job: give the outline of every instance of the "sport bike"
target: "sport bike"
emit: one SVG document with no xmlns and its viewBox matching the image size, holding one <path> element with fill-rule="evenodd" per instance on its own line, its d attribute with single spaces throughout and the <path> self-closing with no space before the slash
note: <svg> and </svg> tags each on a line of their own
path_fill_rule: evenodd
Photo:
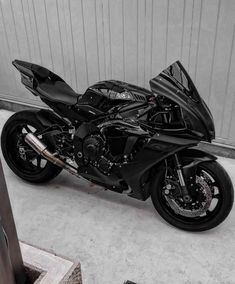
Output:
<svg viewBox="0 0 235 284">
<path fill-rule="evenodd" d="M 8 165 L 14 173 L 26 181 L 38 183 L 47 181 L 55 177 L 64 169 L 72 174 L 90 181 L 107 189 L 144 201 L 151 196 L 154 207 L 165 220 L 174 226 L 189 231 L 201 231 L 210 229 L 218 225 L 228 216 L 233 204 L 233 188 L 231 180 L 222 166 L 216 161 L 216 157 L 197 148 L 200 141 L 211 142 L 215 137 L 215 130 L 211 112 L 199 94 L 187 72 L 178 60 L 150 81 L 151 91 L 131 84 L 114 80 L 101 81 L 89 87 L 84 94 L 78 94 L 60 77 L 47 69 L 38 65 L 14 59 L 13 64 L 21 74 L 21 82 L 33 95 L 38 96 L 49 108 L 20 111 L 10 117 L 3 128 L 1 140 L 2 151 Z"/>
</svg>

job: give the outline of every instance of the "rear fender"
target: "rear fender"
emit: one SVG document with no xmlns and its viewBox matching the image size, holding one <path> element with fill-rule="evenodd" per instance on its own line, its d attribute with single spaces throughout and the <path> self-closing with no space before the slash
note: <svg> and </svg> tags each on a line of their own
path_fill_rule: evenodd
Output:
<svg viewBox="0 0 235 284">
<path fill-rule="evenodd" d="M 46 129 L 53 126 L 53 131 L 51 131 L 46 134 L 45 135 L 46 138 L 50 143 L 53 147 L 56 147 L 56 142 L 54 138 L 54 135 L 59 133 L 61 131 L 61 127 L 66 125 L 66 122 L 62 119 L 56 115 L 56 114 L 49 110 L 42 109 L 38 111 L 35 114 L 36 119 L 42 124 L 45 129 Z"/>
<path fill-rule="evenodd" d="M 60 127 L 65 126 L 66 124 L 66 122 L 51 111 L 50 110 L 42 109 L 32 109 L 30 110 L 26 110 L 16 113 L 17 117 L 22 119 L 26 116 L 30 117 L 31 121 L 34 121 L 41 125 L 42 129 L 46 129 L 52 126 L 57 126 L 58 130 L 54 130 L 56 131 L 60 131 Z M 45 135 L 51 145 L 55 145 L 54 139 L 50 133 L 49 133 Z"/>
<path fill-rule="evenodd" d="M 66 125 L 65 121 L 58 116 L 53 112 L 51 110 L 41 109 L 35 111 L 35 116 L 38 121 L 46 128 L 47 127 L 51 127 L 53 125 L 64 126 Z"/>
<path fill-rule="evenodd" d="M 18 112 L 14 114 L 18 119 L 24 119 L 25 116 L 29 116 L 33 121 L 37 121 L 39 123 L 45 128 L 47 128 L 53 125 L 65 126 L 66 124 L 66 122 L 52 111 L 47 109 L 28 109 L 30 110 L 25 110 Z"/>
</svg>

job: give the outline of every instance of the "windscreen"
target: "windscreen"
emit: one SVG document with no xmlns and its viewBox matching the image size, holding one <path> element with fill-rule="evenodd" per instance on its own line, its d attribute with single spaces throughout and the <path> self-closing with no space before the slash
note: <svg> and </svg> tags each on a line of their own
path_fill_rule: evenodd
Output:
<svg viewBox="0 0 235 284">
<path fill-rule="evenodd" d="M 171 65 L 160 74 L 167 80 L 170 80 L 171 83 L 175 84 L 177 88 L 178 88 L 186 95 L 191 99 L 196 102 L 200 102 L 200 97 L 192 81 L 188 75 L 186 71 L 180 62 L 175 62 L 175 63 Z"/>
<path fill-rule="evenodd" d="M 150 80 L 151 90 L 156 94 L 170 99 L 179 105 L 182 109 L 184 116 L 186 122 L 189 129 L 200 132 L 204 135 L 206 141 L 210 141 L 215 136 L 213 119 L 210 111 L 206 104 L 201 97 L 200 97 L 196 88 L 188 74 L 180 62 L 178 60 L 163 71 L 156 77 Z"/>
</svg>

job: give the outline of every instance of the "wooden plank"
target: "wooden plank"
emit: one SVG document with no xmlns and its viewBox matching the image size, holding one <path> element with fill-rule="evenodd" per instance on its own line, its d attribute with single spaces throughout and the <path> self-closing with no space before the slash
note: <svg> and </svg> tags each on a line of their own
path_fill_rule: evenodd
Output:
<svg viewBox="0 0 235 284">
<path fill-rule="evenodd" d="M 53 51 L 52 50 L 51 42 L 49 34 L 48 21 L 48 17 L 46 13 L 46 7 L 45 0 L 40 1 L 34 0 L 32 2 L 32 3 L 36 26 L 37 26 L 37 31 L 40 48 L 41 56 L 41 64 L 52 71 L 54 71 L 54 64 L 52 56 Z"/>
<path fill-rule="evenodd" d="M 1 94 L 5 93 L 6 94 L 10 92 L 11 93 L 15 92 L 17 88 L 16 87 L 16 80 L 14 72 L 10 69 L 10 65 L 12 58 L 11 53 L 10 55 L 10 50 L 8 42 L 7 37 L 2 11 L 1 2 L 0 5 L 0 35 L 1 39 L 0 58 L 1 62 L 0 75 L 0 92 Z"/>
<path fill-rule="evenodd" d="M 64 69 L 64 78 L 67 83 L 73 88 L 78 91 L 79 91 L 79 85 L 77 88 L 77 79 L 75 63 L 75 62 L 73 39 L 71 21 L 71 17 L 69 1 L 59 0 L 57 2 L 58 8 L 59 26 L 60 24 L 61 38 L 63 55 Z"/>
<path fill-rule="evenodd" d="M 164 69 L 165 69 L 167 64 L 166 61 L 167 53 L 166 55 L 167 49 L 167 29 L 168 9 L 168 5 L 169 5 L 168 1 L 162 0 L 158 1 L 153 1 L 153 12 L 154 18 L 153 16 L 152 47 L 152 63 L 151 78 L 156 76 Z"/>
<path fill-rule="evenodd" d="M 145 83 L 145 17 L 146 5 L 145 1 L 139 0 L 137 0 L 137 20 L 138 18 L 137 29 L 138 34 L 137 43 L 137 66 L 138 64 L 137 73 L 137 81 L 140 86 L 144 87 Z"/>
<path fill-rule="evenodd" d="M 21 3 L 22 7 L 22 11 L 21 18 L 20 18 L 17 20 L 23 23 L 21 30 L 23 30 L 23 33 L 25 33 L 25 41 L 26 39 L 25 46 L 27 43 L 27 47 L 28 59 L 31 63 L 35 56 L 34 51 L 34 44 L 33 39 L 29 13 L 28 4 L 27 0 L 22 0 Z"/>
<path fill-rule="evenodd" d="M 196 63 L 197 53 L 199 42 L 200 31 L 201 19 L 202 12 L 203 6 L 202 8 L 203 3 L 202 0 L 198 1 L 193 1 L 193 5 L 192 22 L 190 37 L 190 41 L 189 60 L 189 66 L 188 70 L 190 75 L 195 82 L 196 74 Z"/>
<path fill-rule="evenodd" d="M 3 62 L 6 62 L 2 65 L 5 66 L 6 77 L 4 76 L 9 88 L 7 94 L 12 93 L 16 94 L 21 97 L 22 96 L 29 97 L 29 95 L 22 91 L 21 85 L 19 81 L 19 76 L 12 65 L 12 61 L 16 58 L 20 58 L 20 51 L 18 39 L 16 32 L 16 26 L 15 21 L 13 15 L 12 6 L 10 1 L 5 2 L 0 2 L 1 7 L 2 28 L 3 26 L 2 33 L 4 38 L 5 44 L 5 54 L 8 54 L 9 57 L 3 58 Z M 14 84 L 11 82 L 14 81 Z"/>
<path fill-rule="evenodd" d="M 232 41 L 229 54 L 229 65 L 227 71 L 226 85 L 225 89 L 224 98 L 224 103 L 222 119 L 223 123 L 221 125 L 221 136 L 226 138 L 227 139 L 231 140 L 231 144 L 235 145 L 235 82 L 234 78 L 235 74 L 235 25 L 233 25 Z"/>
<path fill-rule="evenodd" d="M 144 44 L 145 42 L 144 49 L 144 87 L 148 88 L 149 86 L 149 80 L 151 79 L 152 75 L 151 71 L 152 61 L 152 36 L 153 16 L 153 0 L 146 0 L 145 5 L 145 20 L 144 24 L 145 28 L 145 39 Z"/>
<path fill-rule="evenodd" d="M 97 39 L 97 43 L 99 62 L 99 80 L 103 80 L 106 79 L 105 64 L 105 53 L 104 38 L 104 34 L 103 15 L 103 5 L 102 0 L 96 0 L 95 3 L 95 7 L 96 11 L 95 15 L 96 25 Z"/>
<path fill-rule="evenodd" d="M 48 39 L 51 52 L 51 57 L 52 59 L 54 72 L 60 76 L 63 77 L 65 71 L 64 70 L 64 60 L 62 48 L 62 42 L 60 29 L 59 20 L 58 9 L 58 5 L 57 0 L 48 0 L 50 1 L 45 1 L 45 12 L 47 24 L 48 35 Z"/>
<path fill-rule="evenodd" d="M 217 135 L 221 137 L 222 133 L 223 123 L 223 110 L 225 106 L 226 100 L 226 94 L 228 70 L 230 65 L 231 55 L 230 50 L 227 48 L 231 46 L 233 39 L 233 32 L 234 26 L 231 24 L 234 19 L 235 7 L 235 1 L 221 1 L 220 14 L 219 12 L 218 21 L 217 36 L 216 36 L 214 56 L 210 89 L 209 105 L 210 105 L 214 117 Z M 225 111 L 224 115 L 227 115 L 227 111 Z"/>
<path fill-rule="evenodd" d="M 83 1 L 79 1 L 75 0 L 76 1 L 70 1 L 71 8 L 70 6 L 71 20 L 72 30 L 73 46 L 74 58 L 75 62 L 76 70 L 77 83 L 79 91 L 81 90 L 83 93 L 89 84 L 88 71 L 88 62 L 86 46 L 86 41 L 85 43 L 86 37 L 84 23 L 84 16 L 83 12 L 84 10 L 83 5 Z"/>
<path fill-rule="evenodd" d="M 0 2 L 0 35 L 2 44 L 0 54 L 0 92 L 5 99 L 9 95 L 17 100 L 28 101 L 38 101 L 21 84 L 18 72 L 11 66 L 11 61 L 16 58 L 32 61 L 53 70 L 65 79 L 67 83 L 80 93 L 84 92 L 88 85 L 96 81 L 107 79 L 117 79 L 131 82 L 149 88 L 149 80 L 160 72 L 169 64 L 176 60 L 180 59 L 194 81 L 201 95 L 209 104 L 215 119 L 217 136 L 224 141 L 235 144 L 233 105 L 234 97 L 234 32 L 235 1 L 231 0 L 224 1 L 220 0 L 126 0 L 72 0 L 68 1 L 60 0 L 10 0 Z"/>
<path fill-rule="evenodd" d="M 124 16 L 125 2 L 121 0 L 116 0 L 118 1 L 111 1 L 110 4 L 110 33 L 111 39 L 112 59 L 111 57 L 112 63 L 112 76 L 114 79 L 123 80 L 125 81 L 125 71 L 126 73 L 125 66 L 125 47 L 126 49 L 125 40 L 126 38 L 124 34 L 124 28 L 126 31 L 126 28 L 124 24 Z"/>
<path fill-rule="evenodd" d="M 10 1 L 13 19 L 15 28 L 14 30 L 16 37 L 17 43 L 19 50 L 20 59 L 27 61 L 31 61 L 29 40 L 26 27 L 25 21 L 22 4 L 21 0 L 13 0 L 15 1 Z"/>
<path fill-rule="evenodd" d="M 97 38 L 98 36 L 96 26 L 96 7 L 95 0 L 85 0 L 87 1 L 82 1 L 82 10 L 83 18 L 84 32 L 85 48 L 86 52 L 87 64 L 88 83 L 87 87 L 91 84 L 92 84 L 98 81 L 100 76 L 99 73 L 99 67 L 98 46 L 98 42 Z"/>
<path fill-rule="evenodd" d="M 181 61 L 186 70 L 189 70 L 189 63 L 190 59 L 189 58 L 190 52 L 190 48 L 192 32 L 193 16 L 194 0 L 184 0 L 184 23 L 182 31 L 181 51 Z"/>
<path fill-rule="evenodd" d="M 16 25 L 12 8 L 11 1 L 1 1 L 2 11 L 2 15 L 4 24 L 6 31 L 8 41 L 9 45 L 10 52 L 12 57 L 16 58 L 20 58 L 21 57 L 19 43 L 19 39 L 16 32 Z"/>
<path fill-rule="evenodd" d="M 103 27 L 104 43 L 104 47 L 105 67 L 105 75 L 106 79 L 112 79 L 112 55 L 111 38 L 110 19 L 110 5 L 109 0 L 102 0 L 102 7 L 103 23 Z"/>
<path fill-rule="evenodd" d="M 218 18 L 219 8 L 219 1 L 209 0 L 204 2 L 203 3 L 202 15 L 201 22 L 201 26 L 199 42 L 198 48 L 197 61 L 196 78 L 195 82 L 199 92 L 202 97 L 208 102 L 208 99 L 210 90 L 210 86 L 209 82 L 211 78 L 211 70 L 213 62 L 213 50 L 215 42 L 216 34 L 216 30 Z M 207 16 L 210 14 L 210 17 Z"/>
<path fill-rule="evenodd" d="M 123 4 L 123 19 L 124 31 L 123 29 L 124 35 L 124 58 L 125 66 L 124 64 L 125 72 L 125 80 L 131 83 L 136 84 L 137 82 L 137 67 L 138 69 L 137 62 L 137 36 L 136 32 L 137 24 L 137 2 L 134 0 L 130 0 L 128 1 L 124 1 Z"/>
<path fill-rule="evenodd" d="M 33 1 L 27 0 L 23 0 L 23 6 L 25 18 L 26 26 L 27 26 L 30 45 L 31 50 L 32 62 L 41 65 L 42 63 L 42 59 L 41 48 L 39 40 L 38 31 L 38 26 L 37 24 L 35 15 L 36 15 Z"/>
<path fill-rule="evenodd" d="M 167 43 L 168 43 L 167 48 L 167 59 L 166 64 L 167 66 L 180 59 L 181 55 L 181 51 L 182 33 L 183 29 L 184 11 L 184 1 L 182 0 L 171 0 L 169 4 L 168 28 L 168 32 L 167 34 L 168 38 Z"/>
</svg>

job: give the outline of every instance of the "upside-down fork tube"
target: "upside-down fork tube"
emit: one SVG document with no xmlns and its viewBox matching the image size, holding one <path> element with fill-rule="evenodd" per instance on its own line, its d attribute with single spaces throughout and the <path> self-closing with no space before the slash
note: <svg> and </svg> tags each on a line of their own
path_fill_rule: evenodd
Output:
<svg viewBox="0 0 235 284">
<path fill-rule="evenodd" d="M 78 176 L 76 169 L 70 166 L 60 159 L 56 157 L 48 150 L 46 145 L 42 142 L 32 133 L 28 133 L 25 137 L 25 142 L 36 152 L 47 160 L 56 165 L 66 170 L 70 173 L 74 175 Z"/>
</svg>

